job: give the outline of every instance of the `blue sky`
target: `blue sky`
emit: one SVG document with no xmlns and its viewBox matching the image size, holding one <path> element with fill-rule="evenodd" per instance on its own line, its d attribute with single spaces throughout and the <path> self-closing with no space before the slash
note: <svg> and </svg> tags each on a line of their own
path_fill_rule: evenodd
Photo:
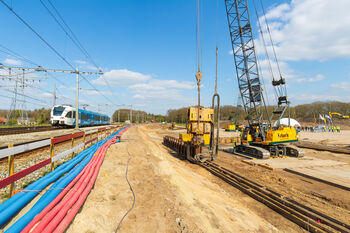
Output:
<svg viewBox="0 0 350 233">
<path fill-rule="evenodd" d="M 195 38 L 196 24 L 196 0 L 100 1 L 81 0 L 69 1 L 65 0 L 55 1 L 51 0 L 75 34 L 97 64 L 105 73 L 104 78 L 93 76 L 87 77 L 108 99 L 91 89 L 85 80 L 81 80 L 80 104 L 89 104 L 88 109 L 112 114 L 119 104 L 132 104 L 135 108 L 154 113 L 165 113 L 170 108 L 177 108 L 195 104 L 197 92 L 195 86 L 196 58 L 196 42 Z M 350 96 L 350 17 L 346 10 L 350 8 L 349 0 L 339 0 L 336 5 L 330 0 L 305 0 L 281 1 L 263 0 L 283 75 L 287 78 L 289 96 L 293 105 L 297 104 L 331 100 L 348 101 Z M 238 90 L 225 10 L 224 1 L 219 0 L 218 19 L 218 26 L 216 26 L 216 1 L 203 0 L 203 21 L 201 67 L 203 75 L 201 104 L 210 105 L 214 87 L 216 38 L 218 38 L 219 54 L 218 88 L 222 105 L 236 105 Z M 36 30 L 75 67 L 89 71 L 96 70 L 89 60 L 77 49 L 45 9 L 39 0 L 22 1 L 16 0 L 5 0 L 8 4 Z M 46 68 L 71 69 L 67 65 L 14 16 L 4 5 L 0 3 L 0 19 L 3 24 L 0 45 L 10 49 Z M 52 105 L 52 87 L 55 82 L 57 89 L 57 103 L 74 104 L 75 75 L 52 74 L 40 82 L 28 83 L 25 92 L 26 108 L 48 107 Z M 258 55 L 260 59 L 268 93 L 269 103 L 274 103 L 269 77 L 257 25 L 257 18 L 252 7 L 253 2 L 249 0 L 252 22 Z M 0 80 L 0 109 L 6 109 L 10 106 L 14 81 Z M 6 50 L 0 46 L 0 62 L 6 65 L 33 67 L 33 65 L 2 52 Z M 27 74 L 26 77 L 44 79 L 43 74 Z M 112 87 L 106 87 L 105 79 Z M 258 8 L 259 18 L 263 12 Z M 48 5 L 48 0 L 41 0 Z"/>
</svg>

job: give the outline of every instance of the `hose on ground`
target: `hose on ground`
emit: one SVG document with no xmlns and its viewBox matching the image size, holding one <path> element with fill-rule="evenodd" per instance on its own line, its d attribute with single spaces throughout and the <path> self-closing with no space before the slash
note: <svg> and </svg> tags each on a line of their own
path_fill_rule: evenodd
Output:
<svg viewBox="0 0 350 233">
<path fill-rule="evenodd" d="M 115 233 L 117 233 L 119 229 L 121 224 L 126 216 L 131 212 L 134 207 L 136 199 L 136 197 L 133 189 L 128 179 L 128 171 L 129 163 L 131 159 L 130 154 L 128 150 L 128 148 L 126 148 L 127 150 L 127 152 L 129 156 L 127 164 L 126 169 L 125 177 L 131 191 L 133 196 L 133 202 L 131 207 L 124 215 L 121 219 L 115 231 Z"/>
</svg>

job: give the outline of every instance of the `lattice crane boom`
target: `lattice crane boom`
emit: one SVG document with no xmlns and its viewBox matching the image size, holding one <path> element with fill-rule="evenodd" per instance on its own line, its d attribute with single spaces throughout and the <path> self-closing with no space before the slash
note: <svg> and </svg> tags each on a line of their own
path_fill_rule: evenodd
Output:
<svg viewBox="0 0 350 233">
<path fill-rule="evenodd" d="M 248 116 L 249 125 L 257 125 L 261 128 L 263 128 L 263 114 L 267 114 L 265 102 L 262 87 L 260 80 L 255 49 L 247 2 L 246 0 L 225 0 L 226 9 L 233 52 L 238 82 L 244 108 Z"/>
</svg>

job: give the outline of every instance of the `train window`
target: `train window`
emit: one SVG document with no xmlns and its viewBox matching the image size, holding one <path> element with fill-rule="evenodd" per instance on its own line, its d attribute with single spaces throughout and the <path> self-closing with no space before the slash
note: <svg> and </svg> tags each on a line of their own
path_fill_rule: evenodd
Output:
<svg viewBox="0 0 350 233">
<path fill-rule="evenodd" d="M 56 116 L 60 116 L 63 112 L 65 108 L 66 107 L 60 107 L 62 106 L 58 107 L 54 107 L 53 111 L 53 115 Z"/>
<path fill-rule="evenodd" d="M 72 116 L 73 114 L 73 118 L 77 117 L 76 116 L 75 112 L 76 113 L 74 110 Z"/>
<path fill-rule="evenodd" d="M 79 118 L 81 121 L 81 113 L 79 111 Z"/>
<path fill-rule="evenodd" d="M 68 118 L 72 118 L 72 111 L 69 111 L 66 115 L 65 117 Z"/>
</svg>

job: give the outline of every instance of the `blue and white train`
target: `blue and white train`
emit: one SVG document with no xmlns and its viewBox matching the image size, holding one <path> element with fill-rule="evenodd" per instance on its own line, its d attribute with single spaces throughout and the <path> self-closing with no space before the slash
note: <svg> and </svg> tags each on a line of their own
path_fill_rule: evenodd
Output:
<svg viewBox="0 0 350 233">
<path fill-rule="evenodd" d="M 55 105 L 51 110 L 51 116 L 50 120 L 52 125 L 55 126 L 75 126 L 76 122 L 76 112 L 74 107 L 67 105 Z M 78 124 L 79 126 L 102 125 L 110 124 L 110 118 L 106 115 L 81 109 L 78 110 L 79 114 L 79 120 Z"/>
</svg>

